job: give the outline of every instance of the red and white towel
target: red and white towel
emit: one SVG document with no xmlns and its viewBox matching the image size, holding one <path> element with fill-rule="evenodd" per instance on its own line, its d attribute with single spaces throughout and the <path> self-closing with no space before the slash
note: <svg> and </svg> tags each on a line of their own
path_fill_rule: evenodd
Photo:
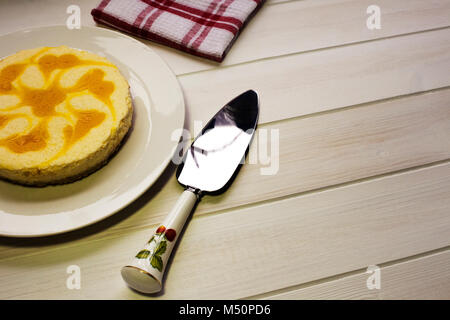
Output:
<svg viewBox="0 0 450 320">
<path fill-rule="evenodd" d="M 140 37 L 162 43 L 195 55 L 221 62 L 245 24 L 265 0 L 103 0 L 91 13 L 95 21 L 106 24 Z"/>
</svg>

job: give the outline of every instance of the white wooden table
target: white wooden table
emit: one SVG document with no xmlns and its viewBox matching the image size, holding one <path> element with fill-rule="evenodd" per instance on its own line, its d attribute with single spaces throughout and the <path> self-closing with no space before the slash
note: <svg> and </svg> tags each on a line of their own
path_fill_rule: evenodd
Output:
<svg viewBox="0 0 450 320">
<path fill-rule="evenodd" d="M 120 277 L 120 269 L 143 244 L 174 203 L 181 190 L 170 167 L 152 188 L 130 207 L 99 223 L 77 231 L 50 238 L 32 239 L 0 238 L 0 299 L 141 299 L 236 299 L 243 298 L 282 299 L 349 298 L 353 299 L 422 298 L 450 298 L 450 0 L 398 0 L 269 0 L 244 31 L 223 63 L 219 65 L 149 42 L 145 42 L 165 59 L 176 74 L 185 94 L 189 128 L 197 120 L 206 121 L 229 99 L 249 88 L 258 90 L 261 97 L 260 132 L 279 133 L 279 169 L 276 175 L 261 175 L 262 163 L 245 165 L 230 189 L 220 197 L 205 196 L 189 223 L 169 269 L 164 292 L 154 297 L 142 296 L 128 289 Z M 82 27 L 95 25 L 89 13 L 98 1 L 53 0 L 49 1 L 3 0 L 0 4 L 0 34 L 30 27 L 66 23 L 66 9 L 71 3 L 80 5 Z M 368 5 L 377 4 L 381 10 L 381 29 L 369 30 L 366 25 Z M 81 289 L 67 290 L 67 268 L 75 264 L 81 269 Z M 366 272 L 369 265 L 379 266 L 381 288 L 369 290 L 366 283 L 370 274 Z"/>
</svg>

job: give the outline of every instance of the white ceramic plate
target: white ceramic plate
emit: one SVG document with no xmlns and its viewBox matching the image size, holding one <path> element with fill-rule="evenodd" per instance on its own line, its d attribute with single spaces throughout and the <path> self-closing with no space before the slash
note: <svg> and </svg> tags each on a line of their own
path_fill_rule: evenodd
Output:
<svg viewBox="0 0 450 320">
<path fill-rule="evenodd" d="M 129 82 L 135 110 L 132 130 L 126 142 L 121 149 L 107 165 L 90 176 L 71 184 L 41 188 L 22 187 L 0 180 L 0 235 L 22 237 L 51 235 L 76 229 L 93 223 L 113 214 L 137 198 L 157 179 L 169 162 L 175 150 L 181 132 L 184 122 L 184 101 L 181 89 L 174 75 L 161 58 L 144 44 L 120 33 L 100 28 L 83 27 L 79 30 L 70 30 L 63 26 L 51 26 L 26 30 L 0 36 L 0 57 L 8 56 L 20 50 L 44 46 L 55 46 L 64 45 L 89 51 L 106 57 L 116 65 Z"/>
</svg>

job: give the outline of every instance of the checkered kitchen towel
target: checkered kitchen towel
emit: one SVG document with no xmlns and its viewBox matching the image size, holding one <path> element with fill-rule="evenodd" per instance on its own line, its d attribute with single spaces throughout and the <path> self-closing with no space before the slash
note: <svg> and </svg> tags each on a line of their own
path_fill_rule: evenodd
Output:
<svg viewBox="0 0 450 320">
<path fill-rule="evenodd" d="M 195 55 L 218 61 L 222 61 L 244 25 L 262 4 L 266 0 L 103 0 L 91 13 L 96 21 L 106 24 L 140 37 L 162 43 Z"/>
</svg>

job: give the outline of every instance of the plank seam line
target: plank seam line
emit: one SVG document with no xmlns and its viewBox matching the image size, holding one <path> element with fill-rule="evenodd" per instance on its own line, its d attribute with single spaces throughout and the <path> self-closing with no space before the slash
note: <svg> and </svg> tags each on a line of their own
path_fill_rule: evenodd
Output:
<svg viewBox="0 0 450 320">
<path fill-rule="evenodd" d="M 221 70 L 235 67 L 247 64 L 251 64 L 260 62 L 265 61 L 274 60 L 280 58 L 284 58 L 297 55 L 311 53 L 340 48 L 354 46 L 379 41 L 398 38 L 403 37 L 407 37 L 413 35 L 443 30 L 450 28 L 450 26 L 443 26 L 445 27 L 440 27 L 428 29 L 405 33 L 365 40 L 360 41 L 356 42 L 355 41 L 333 46 L 325 47 L 290 53 L 267 57 L 260 58 L 236 63 L 235 64 L 219 66 L 201 70 L 183 73 L 176 75 L 177 78 L 182 78 L 184 77 L 212 71 Z"/>
<path fill-rule="evenodd" d="M 255 207 L 303 196 L 312 195 L 310 194 L 326 192 L 354 185 L 380 180 L 385 178 L 423 170 L 433 167 L 443 166 L 449 164 L 450 164 L 450 158 L 439 160 L 424 164 L 401 169 L 370 176 L 335 184 L 299 192 L 273 198 L 253 202 L 222 209 L 214 210 L 210 212 L 201 213 L 197 217 L 194 213 L 192 219 L 200 219 L 216 215 L 229 213 L 231 211 L 245 209 L 251 207 Z"/>
<path fill-rule="evenodd" d="M 342 107 L 339 107 L 322 111 L 314 112 L 298 116 L 289 117 L 277 120 L 269 121 L 263 123 L 258 127 L 265 127 L 265 126 L 292 120 L 299 120 L 323 115 L 336 113 L 344 111 L 351 110 L 364 107 L 382 103 L 400 100 L 407 98 L 418 97 L 423 95 L 436 93 L 450 89 L 450 85 L 409 93 L 388 97 L 355 104 L 350 105 Z"/>
<path fill-rule="evenodd" d="M 255 295 L 250 296 L 238 299 L 244 300 L 267 299 L 274 296 L 292 291 L 303 289 L 319 285 L 326 283 L 344 279 L 345 278 L 361 274 L 362 273 L 366 273 L 366 267 L 330 276 L 315 280 L 278 289 Z M 420 253 L 414 255 L 393 260 L 377 264 L 378 267 L 383 268 L 389 267 L 395 265 L 418 260 L 440 254 L 444 253 L 450 249 L 450 246 L 443 247 Z"/>
<path fill-rule="evenodd" d="M 267 2 L 266 5 L 269 6 L 285 4 L 290 3 L 304 1 L 306 0 L 279 0 L 281 1 L 273 2 Z"/>
</svg>

